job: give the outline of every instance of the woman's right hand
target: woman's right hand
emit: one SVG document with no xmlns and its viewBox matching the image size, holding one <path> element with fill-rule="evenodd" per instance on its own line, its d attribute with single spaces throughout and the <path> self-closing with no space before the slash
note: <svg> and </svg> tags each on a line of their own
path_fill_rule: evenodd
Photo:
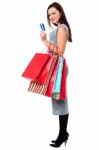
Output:
<svg viewBox="0 0 99 150">
<path fill-rule="evenodd" d="M 40 32 L 40 35 L 41 39 L 43 42 L 47 40 L 46 33 L 44 32 Z"/>
</svg>

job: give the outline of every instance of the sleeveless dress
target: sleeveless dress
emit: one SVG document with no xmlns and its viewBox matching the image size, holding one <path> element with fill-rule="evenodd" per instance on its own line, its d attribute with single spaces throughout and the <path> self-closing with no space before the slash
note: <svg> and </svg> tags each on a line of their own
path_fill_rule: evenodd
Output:
<svg viewBox="0 0 99 150">
<path fill-rule="evenodd" d="M 64 115 L 69 113 L 68 104 L 68 100 L 67 99 L 63 100 L 56 100 L 52 98 L 51 97 L 52 101 L 51 100 L 52 104 L 52 111 L 53 115 Z M 49 37 L 50 42 L 54 45 L 57 46 L 57 31 L 60 26 L 64 28 L 67 33 L 67 40 L 69 36 L 68 27 L 64 24 L 60 24 L 57 28 L 50 32 Z M 67 71 L 67 75 L 68 73 L 68 67 L 66 69 Z M 67 76 L 66 77 L 67 79 Z"/>
</svg>

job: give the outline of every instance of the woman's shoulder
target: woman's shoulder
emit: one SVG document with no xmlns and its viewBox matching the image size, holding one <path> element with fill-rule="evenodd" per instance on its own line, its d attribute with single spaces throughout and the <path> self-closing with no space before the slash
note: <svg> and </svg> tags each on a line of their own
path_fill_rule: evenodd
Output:
<svg viewBox="0 0 99 150">
<path fill-rule="evenodd" d="M 67 37 L 69 37 L 69 33 L 68 26 L 64 24 L 59 24 L 57 28 L 57 32 L 60 27 L 64 28 L 67 33 Z"/>
<path fill-rule="evenodd" d="M 58 28 L 63 27 L 68 33 L 68 26 L 64 24 L 59 24 L 57 29 L 60 29 Z"/>
</svg>

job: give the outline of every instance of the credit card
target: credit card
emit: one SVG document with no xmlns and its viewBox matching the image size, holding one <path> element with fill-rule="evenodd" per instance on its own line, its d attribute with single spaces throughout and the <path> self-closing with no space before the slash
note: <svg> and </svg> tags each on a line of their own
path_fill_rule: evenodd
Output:
<svg viewBox="0 0 99 150">
<path fill-rule="evenodd" d="M 43 22 L 42 24 L 41 22 L 40 27 L 42 31 L 45 31 L 46 30 Z"/>
</svg>

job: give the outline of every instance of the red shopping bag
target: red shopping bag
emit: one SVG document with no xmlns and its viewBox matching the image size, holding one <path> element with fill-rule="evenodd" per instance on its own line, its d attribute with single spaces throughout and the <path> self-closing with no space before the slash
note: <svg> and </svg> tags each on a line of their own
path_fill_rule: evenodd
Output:
<svg viewBox="0 0 99 150">
<path fill-rule="evenodd" d="M 56 100 L 66 100 L 67 99 L 66 86 L 66 62 L 64 58 L 63 69 L 62 74 L 61 87 L 59 99 Z M 54 83 L 54 81 L 57 69 L 58 65 L 58 59 L 52 75 L 51 78 L 51 79 L 46 92 L 45 95 L 51 97 L 52 97 L 52 91 Z"/>
<path fill-rule="evenodd" d="M 22 74 L 23 77 L 28 78 L 34 81 L 36 81 L 36 80 L 40 74 L 46 64 L 50 58 L 50 54 L 36 53 L 31 60 L 27 66 L 25 70 Z"/>
<path fill-rule="evenodd" d="M 47 96 L 51 97 L 52 95 L 52 91 L 54 83 L 55 76 L 57 71 L 58 63 L 58 58 L 57 61 L 53 71 L 53 73 L 50 80 L 47 90 L 45 94 Z"/>
<path fill-rule="evenodd" d="M 55 58 L 54 57 L 56 56 L 52 57 L 52 53 L 50 56 L 50 58 L 45 65 L 41 72 L 36 80 L 38 83 L 43 84 L 44 84 L 44 83 L 46 80 L 49 74 L 49 72 L 51 68 L 52 62 Z"/>
<path fill-rule="evenodd" d="M 39 82 L 31 81 L 29 85 L 28 91 L 40 94 L 45 95 L 46 92 L 51 78 L 53 71 L 57 61 L 58 56 L 56 55 L 52 55 L 47 63 L 43 69 L 43 74 L 45 70 L 45 73 L 46 71 L 47 76 L 43 84 L 37 83 Z M 38 78 L 41 79 L 42 82 L 42 78 Z"/>
<path fill-rule="evenodd" d="M 67 85 L 66 87 L 67 83 L 67 79 L 66 81 L 67 77 L 66 64 L 66 60 L 64 59 L 63 69 L 62 76 L 61 85 L 60 96 L 60 100 L 67 100 Z"/>
</svg>

